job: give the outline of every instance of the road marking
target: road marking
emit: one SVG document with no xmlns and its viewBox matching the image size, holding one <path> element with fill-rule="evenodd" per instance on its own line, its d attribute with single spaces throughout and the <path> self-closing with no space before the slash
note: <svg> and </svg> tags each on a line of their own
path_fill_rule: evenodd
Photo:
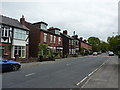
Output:
<svg viewBox="0 0 120 90">
<path fill-rule="evenodd" d="M 97 70 L 100 70 L 102 66 L 107 62 L 108 62 L 109 59 L 104 62 L 103 64 L 99 66 L 99 67 L 89 74 L 90 74 L 87 76 L 91 78 L 88 78 L 88 79 L 85 83 L 81 88 L 84 88 L 85 86 L 89 81 L 92 77 L 91 75 L 96 72 Z M 91 77 L 90 76 L 91 76 Z"/>
<path fill-rule="evenodd" d="M 36 73 L 33 73 L 25 75 L 27 77 L 35 74 Z"/>
<path fill-rule="evenodd" d="M 77 86 L 81 84 L 86 78 L 87 80 L 87 76 L 75 85 L 77 85 Z"/>
<path fill-rule="evenodd" d="M 79 82 L 76 84 L 78 86 L 79 85 L 84 81 L 88 78 L 89 79 L 85 82 L 85 84 L 80 88 L 83 88 L 88 82 L 88 81 L 92 78 L 90 76 L 102 67 L 108 60 L 107 60 L 103 63 L 101 64 L 103 65 L 101 65 L 89 74 Z M 91 78 L 89 78 L 87 77 L 89 77 Z"/>
<path fill-rule="evenodd" d="M 72 64 L 67 64 L 65 65 L 70 66 Z"/>
</svg>

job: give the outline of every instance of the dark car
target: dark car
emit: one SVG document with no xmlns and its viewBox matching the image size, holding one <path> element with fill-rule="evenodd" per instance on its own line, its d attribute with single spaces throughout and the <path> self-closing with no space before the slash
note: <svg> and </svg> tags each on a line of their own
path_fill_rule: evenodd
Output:
<svg viewBox="0 0 120 90">
<path fill-rule="evenodd" d="M 12 71 L 16 71 L 20 69 L 21 65 L 20 63 L 12 60 L 7 60 L 1 57 L 0 58 L 0 72 Z"/>
</svg>

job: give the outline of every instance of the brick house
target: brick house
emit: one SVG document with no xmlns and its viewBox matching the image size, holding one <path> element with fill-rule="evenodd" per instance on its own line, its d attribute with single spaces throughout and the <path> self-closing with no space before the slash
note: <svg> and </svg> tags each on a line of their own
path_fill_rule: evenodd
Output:
<svg viewBox="0 0 120 90">
<path fill-rule="evenodd" d="M 29 40 L 29 29 L 25 26 L 21 24 L 20 24 L 18 20 L 14 19 L 1 15 L 0 16 L 3 19 L 0 22 L 0 50 L 1 56 L 2 56 L 8 59 L 13 58 L 15 58 L 15 55 L 18 54 L 20 58 L 28 58 L 29 56 L 28 51 L 29 53 L 29 48 L 28 50 L 29 46 L 28 44 Z"/>
<path fill-rule="evenodd" d="M 74 38 L 75 51 L 76 54 L 79 54 L 80 50 L 80 38 L 79 40 L 78 35 L 73 35 L 72 38 Z"/>
<path fill-rule="evenodd" d="M 80 39 L 80 46 L 82 49 L 83 47 L 85 51 L 92 51 L 92 47 L 89 43 L 88 44 L 86 40 L 83 40 L 82 36 Z"/>
<path fill-rule="evenodd" d="M 75 49 L 76 51 L 75 46 L 75 39 L 69 36 L 67 30 L 64 30 L 62 34 L 61 32 L 61 34 L 63 41 L 62 40 L 63 44 L 63 55 L 71 55 L 76 54 L 76 53 Z"/>
<path fill-rule="evenodd" d="M 26 22 L 24 17 L 21 18 L 20 19 L 20 23 L 24 25 L 28 28 L 30 29 L 30 35 L 29 42 L 30 40 L 29 45 L 29 52 L 30 50 L 29 55 L 31 57 L 38 57 L 38 47 L 39 43 L 42 44 L 48 44 L 49 48 L 54 52 L 58 52 L 57 51 L 61 52 L 61 56 L 63 52 L 62 42 L 62 38 L 59 31 L 61 30 L 57 28 L 52 28 L 54 27 L 47 29 L 48 24 L 44 22 L 31 23 L 27 22 Z"/>
</svg>

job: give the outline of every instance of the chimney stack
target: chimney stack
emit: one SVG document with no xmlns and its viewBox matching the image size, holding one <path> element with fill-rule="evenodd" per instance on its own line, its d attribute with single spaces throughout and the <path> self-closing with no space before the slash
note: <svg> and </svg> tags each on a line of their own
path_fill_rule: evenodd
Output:
<svg viewBox="0 0 120 90">
<path fill-rule="evenodd" d="M 83 39 L 83 37 L 80 37 L 81 42 Z"/>
<path fill-rule="evenodd" d="M 21 19 L 20 17 L 20 23 L 24 25 L 25 25 L 25 19 L 23 14 Z"/>
<path fill-rule="evenodd" d="M 86 38 L 85 40 L 84 38 L 84 42 L 87 42 Z"/>
<path fill-rule="evenodd" d="M 64 29 L 63 34 L 67 35 L 68 33 L 66 29 L 65 31 Z"/>
</svg>

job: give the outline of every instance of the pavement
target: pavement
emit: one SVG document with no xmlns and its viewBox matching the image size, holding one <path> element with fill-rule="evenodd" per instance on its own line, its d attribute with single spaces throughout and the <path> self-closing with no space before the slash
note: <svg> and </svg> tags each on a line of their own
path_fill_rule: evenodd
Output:
<svg viewBox="0 0 120 90">
<path fill-rule="evenodd" d="M 83 58 L 83 56 L 78 56 L 80 57 L 71 57 L 65 58 L 55 59 L 55 61 L 48 61 L 36 62 L 24 63 L 21 64 L 22 68 L 25 68 L 33 66 L 45 64 L 49 64 L 61 61 L 61 60 L 64 61 L 71 59 Z M 86 57 L 86 56 L 85 55 L 85 57 Z"/>
<path fill-rule="evenodd" d="M 87 81 L 86 81 L 82 87 L 83 88 L 118 88 L 118 58 L 116 57 L 112 58 L 111 58 L 105 62 L 102 66 L 97 69 L 92 76 L 91 75 Z"/>
</svg>

